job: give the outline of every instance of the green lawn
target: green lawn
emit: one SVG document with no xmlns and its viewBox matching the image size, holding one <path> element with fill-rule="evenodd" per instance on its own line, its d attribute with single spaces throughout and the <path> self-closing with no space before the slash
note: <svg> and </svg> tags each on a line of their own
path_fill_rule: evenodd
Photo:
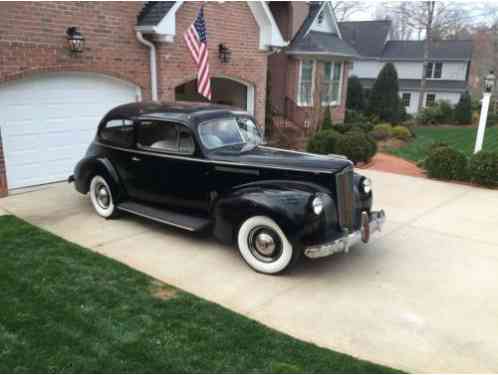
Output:
<svg viewBox="0 0 498 375">
<path fill-rule="evenodd" d="M 93 373 L 138 372 L 153 373 L 170 372 L 244 372 L 312 372 L 373 373 L 396 372 L 391 369 L 328 350 L 292 338 L 214 304 L 167 286 L 123 265 L 43 231 L 12 216 L 2 216 L 0 223 L 0 373 L 79 372 Z"/>
<path fill-rule="evenodd" d="M 412 142 L 405 146 L 397 149 L 390 149 L 389 152 L 395 155 L 409 160 L 416 161 L 423 160 L 426 156 L 426 151 L 428 146 L 435 141 L 442 141 L 470 156 L 473 152 L 477 129 L 465 127 L 420 127 L 415 130 L 416 137 Z M 498 150 L 498 126 L 491 128 L 487 128 L 485 134 L 484 150 Z"/>
</svg>

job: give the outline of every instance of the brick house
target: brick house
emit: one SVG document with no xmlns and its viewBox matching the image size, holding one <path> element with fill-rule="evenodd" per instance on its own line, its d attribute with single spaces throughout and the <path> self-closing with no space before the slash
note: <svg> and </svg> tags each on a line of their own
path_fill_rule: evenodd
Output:
<svg viewBox="0 0 498 375">
<path fill-rule="evenodd" d="M 187 100 L 203 100 L 196 94 L 195 85 L 196 70 L 182 36 L 194 19 L 200 7 L 200 2 L 166 1 L 158 2 L 0 2 L 0 128 L 0 197 L 12 189 L 64 180 L 81 157 L 94 134 L 99 119 L 112 107 L 129 101 L 152 100 L 170 101 Z M 356 51 L 343 40 L 330 2 L 206 2 L 204 12 L 207 25 L 213 102 L 237 106 L 254 114 L 259 124 L 264 125 L 267 69 L 272 75 L 272 100 L 277 114 L 300 128 L 318 123 L 325 107 L 331 107 L 334 121 L 341 122 L 344 117 L 348 70 Z M 77 28 L 85 40 L 83 51 L 78 54 L 68 48 L 67 33 L 73 26 Z"/>
<path fill-rule="evenodd" d="M 164 101 L 197 100 L 194 85 L 196 70 L 183 39 L 183 34 L 194 19 L 201 2 L 0 2 L 0 183 L 0 197 L 12 189 L 63 180 L 69 175 L 77 160 L 81 158 L 95 131 L 99 119 L 113 106 L 132 101 L 156 99 Z M 205 4 L 204 12 L 207 25 L 213 97 L 215 102 L 239 106 L 254 114 L 260 124 L 264 123 L 265 109 L 267 61 L 271 51 L 287 46 L 266 2 L 210 2 Z M 80 53 L 71 52 L 67 45 L 66 31 L 71 27 L 77 27 L 85 40 L 84 50 Z M 221 58 L 220 49 L 231 52 L 229 60 Z"/>
</svg>

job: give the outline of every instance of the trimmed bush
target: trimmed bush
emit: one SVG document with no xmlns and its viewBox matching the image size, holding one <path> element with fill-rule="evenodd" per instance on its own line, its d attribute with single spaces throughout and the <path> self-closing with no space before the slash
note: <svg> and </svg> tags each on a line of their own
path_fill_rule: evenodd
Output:
<svg viewBox="0 0 498 375">
<path fill-rule="evenodd" d="M 351 131 L 357 130 L 366 133 L 370 132 L 373 128 L 372 124 L 368 122 L 361 122 L 357 123 L 350 123 L 336 124 L 333 129 L 343 134 L 344 134 Z"/>
<path fill-rule="evenodd" d="M 430 144 L 427 149 L 427 153 L 429 154 L 435 150 L 435 149 L 443 147 L 448 147 L 450 146 L 446 143 L 441 141 L 437 141 Z"/>
<path fill-rule="evenodd" d="M 333 130 L 325 130 L 317 133 L 312 137 L 309 140 L 307 144 L 306 149 L 308 152 L 320 154 L 326 154 L 337 153 L 336 149 L 338 141 L 341 137 L 341 134 Z"/>
<path fill-rule="evenodd" d="M 342 123 L 340 124 L 335 124 L 334 126 L 334 130 L 342 134 L 344 134 L 352 130 L 352 124 L 350 123 Z"/>
<path fill-rule="evenodd" d="M 454 110 L 454 119 L 457 124 L 466 125 L 470 125 L 472 122 L 472 101 L 469 93 L 465 91 L 465 93 L 461 95 L 460 99 Z"/>
<path fill-rule="evenodd" d="M 411 133 L 409 129 L 403 126 L 395 126 L 392 130 L 392 136 L 397 139 L 405 141 L 408 141 L 411 137 Z"/>
<path fill-rule="evenodd" d="M 348 80 L 348 87 L 346 105 L 347 109 L 361 112 L 366 109 L 366 103 L 363 88 L 360 81 L 358 77 L 352 75 Z"/>
<path fill-rule="evenodd" d="M 453 108 L 449 102 L 445 101 L 439 101 L 434 105 L 429 107 L 425 107 L 418 115 L 417 119 L 419 123 L 425 125 L 429 125 L 450 124 L 454 122 Z"/>
<path fill-rule="evenodd" d="M 399 87 L 397 71 L 392 63 L 386 63 L 380 72 L 376 80 L 369 96 L 368 111 L 368 115 L 376 115 L 382 121 L 397 123 L 401 120 L 400 105 L 401 100 L 399 96 Z"/>
<path fill-rule="evenodd" d="M 330 107 L 326 107 L 321 129 L 322 131 L 327 130 L 332 130 L 333 126 L 333 124 L 330 112 Z"/>
<path fill-rule="evenodd" d="M 489 112 L 488 115 L 486 123 L 486 126 L 487 128 L 496 126 L 498 122 L 498 115 L 492 112 Z"/>
<path fill-rule="evenodd" d="M 498 151 L 481 151 L 472 156 L 469 163 L 469 174 L 471 181 L 485 186 L 492 187 L 498 187 Z"/>
<path fill-rule="evenodd" d="M 464 180 L 467 176 L 467 157 L 461 152 L 449 147 L 439 147 L 430 152 L 425 160 L 424 165 L 427 171 L 429 177 L 451 180 Z"/>
<path fill-rule="evenodd" d="M 361 112 L 360 112 L 353 110 L 349 110 L 349 108 L 346 112 L 344 122 L 347 123 L 365 123 L 369 122 L 368 118 Z"/>
<path fill-rule="evenodd" d="M 381 140 L 385 140 L 391 137 L 392 135 L 392 127 L 391 125 L 387 123 L 382 123 L 384 124 L 379 124 L 374 126 L 373 130 L 369 134 L 375 139 L 381 141 Z"/>
<path fill-rule="evenodd" d="M 368 162 L 375 154 L 377 146 L 372 145 L 376 142 L 364 133 L 360 131 L 350 131 L 342 136 L 336 146 L 336 153 L 344 155 L 355 164 L 359 162 Z"/>
</svg>

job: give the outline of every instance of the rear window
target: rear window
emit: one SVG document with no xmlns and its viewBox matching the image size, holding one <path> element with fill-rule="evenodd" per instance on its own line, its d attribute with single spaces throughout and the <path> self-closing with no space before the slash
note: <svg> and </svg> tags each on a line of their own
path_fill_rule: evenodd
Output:
<svg viewBox="0 0 498 375">
<path fill-rule="evenodd" d="M 114 119 L 107 122 L 100 132 L 99 137 L 104 142 L 115 145 L 125 147 L 131 147 L 134 143 L 134 130 L 133 121 L 125 119 Z"/>
</svg>

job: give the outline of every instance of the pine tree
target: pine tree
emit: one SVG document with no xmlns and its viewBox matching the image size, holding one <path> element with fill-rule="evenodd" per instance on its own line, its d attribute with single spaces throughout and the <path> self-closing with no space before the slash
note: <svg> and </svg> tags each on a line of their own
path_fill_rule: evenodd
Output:
<svg viewBox="0 0 498 375">
<path fill-rule="evenodd" d="M 330 111 L 330 107 L 326 107 L 322 124 L 321 128 L 322 132 L 324 130 L 331 130 L 333 127 L 333 123 L 331 117 Z"/>
<path fill-rule="evenodd" d="M 368 115 L 376 115 L 382 121 L 394 124 L 398 123 L 401 120 L 398 76 L 395 68 L 392 63 L 386 63 L 380 73 L 375 82 L 369 97 L 368 110 Z"/>
<path fill-rule="evenodd" d="M 346 106 L 348 109 L 361 112 L 365 111 L 366 107 L 366 103 L 363 88 L 359 78 L 355 76 L 351 76 L 348 80 L 348 86 Z"/>
<path fill-rule="evenodd" d="M 458 124 L 465 125 L 471 124 L 472 120 L 472 106 L 470 94 L 466 92 L 461 95 L 460 99 L 454 110 L 454 116 L 455 120 Z"/>
</svg>

